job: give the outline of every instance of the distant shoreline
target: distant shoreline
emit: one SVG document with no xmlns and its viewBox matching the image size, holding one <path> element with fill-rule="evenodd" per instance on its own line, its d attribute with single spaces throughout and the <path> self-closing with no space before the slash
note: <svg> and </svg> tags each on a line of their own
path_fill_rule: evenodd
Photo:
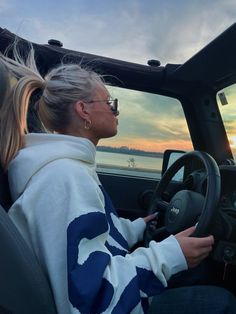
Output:
<svg viewBox="0 0 236 314">
<path fill-rule="evenodd" d="M 97 146 L 97 151 L 100 152 L 113 153 L 117 153 L 131 155 L 139 156 L 152 157 L 163 158 L 163 153 L 159 152 L 150 152 L 141 150 L 133 149 L 126 147 L 119 147 L 101 146 Z"/>
</svg>

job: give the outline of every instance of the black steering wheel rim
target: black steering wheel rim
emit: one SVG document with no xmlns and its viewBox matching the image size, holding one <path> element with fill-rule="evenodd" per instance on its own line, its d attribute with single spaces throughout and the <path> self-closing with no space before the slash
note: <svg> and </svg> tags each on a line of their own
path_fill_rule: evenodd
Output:
<svg viewBox="0 0 236 314">
<path fill-rule="evenodd" d="M 203 165 L 205 169 L 206 173 L 207 184 L 206 193 L 203 206 L 201 212 L 195 231 L 193 235 L 199 237 L 204 236 L 209 234 L 211 224 L 217 209 L 217 205 L 219 201 L 220 197 L 221 187 L 221 181 L 220 174 L 218 166 L 216 162 L 210 155 L 205 152 L 199 151 L 192 151 L 185 154 L 173 163 L 167 170 L 161 179 L 154 192 L 151 203 L 149 208 L 148 213 L 151 214 L 159 211 L 156 207 L 157 200 L 161 202 L 163 193 L 166 189 L 169 183 L 176 173 L 186 164 L 190 161 L 194 159 L 198 159 Z M 151 235 L 150 225 L 148 225 L 146 232 L 146 243 L 150 242 Z"/>
</svg>

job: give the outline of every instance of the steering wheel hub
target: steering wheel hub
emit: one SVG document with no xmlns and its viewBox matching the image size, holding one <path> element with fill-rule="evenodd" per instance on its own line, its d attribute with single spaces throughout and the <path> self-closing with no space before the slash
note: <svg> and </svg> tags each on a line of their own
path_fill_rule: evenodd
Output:
<svg viewBox="0 0 236 314">
<path fill-rule="evenodd" d="M 170 203 L 167 209 L 166 218 L 167 219 L 166 223 L 177 223 L 175 222 L 179 220 L 178 219 L 182 214 L 182 201 L 179 199 L 175 199 L 174 201 Z"/>
<path fill-rule="evenodd" d="M 192 191 L 186 190 L 178 191 L 171 200 L 168 206 L 167 205 L 167 210 L 165 216 L 165 224 L 166 228 L 169 233 L 176 233 L 194 225 L 198 222 L 198 219 L 201 214 L 201 212 L 204 202 L 204 197 L 200 194 Z"/>
</svg>

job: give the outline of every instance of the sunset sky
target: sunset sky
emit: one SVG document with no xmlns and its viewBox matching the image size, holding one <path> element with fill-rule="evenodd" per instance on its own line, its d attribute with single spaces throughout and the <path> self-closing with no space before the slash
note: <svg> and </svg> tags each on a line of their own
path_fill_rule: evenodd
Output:
<svg viewBox="0 0 236 314">
<path fill-rule="evenodd" d="M 0 27 L 6 28 L 24 38 L 34 42 L 45 44 L 51 37 L 63 42 L 65 48 L 81 51 L 144 64 L 150 59 L 159 59 L 162 65 L 169 63 L 183 63 L 236 21 L 236 9 L 235 0 L 145 0 L 56 0 L 52 1 L 48 0 L 35 1 L 29 0 L 0 0 Z M 121 112 L 119 126 L 119 135 L 110 141 L 104 141 L 101 145 L 126 146 L 140 149 L 162 151 L 167 148 L 190 149 L 192 148 L 186 124 L 180 107 L 177 101 L 155 95 L 143 94 L 136 92 L 120 90 L 113 88 L 110 93 L 119 99 Z M 227 124 L 231 131 L 230 139 L 232 144 L 236 149 L 236 127 L 229 119 Z M 236 115 L 232 108 L 224 111 L 226 121 L 228 113 Z M 235 93 L 231 91 L 229 97 L 235 98 Z"/>
</svg>

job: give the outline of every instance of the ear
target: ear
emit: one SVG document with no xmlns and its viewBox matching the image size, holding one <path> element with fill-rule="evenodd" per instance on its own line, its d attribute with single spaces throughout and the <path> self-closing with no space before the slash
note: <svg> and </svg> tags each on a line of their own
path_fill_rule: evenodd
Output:
<svg viewBox="0 0 236 314">
<path fill-rule="evenodd" d="M 82 101 L 77 101 L 74 105 L 74 110 L 77 115 L 84 120 L 87 120 L 90 115 L 89 116 L 89 111 L 86 104 Z"/>
</svg>

